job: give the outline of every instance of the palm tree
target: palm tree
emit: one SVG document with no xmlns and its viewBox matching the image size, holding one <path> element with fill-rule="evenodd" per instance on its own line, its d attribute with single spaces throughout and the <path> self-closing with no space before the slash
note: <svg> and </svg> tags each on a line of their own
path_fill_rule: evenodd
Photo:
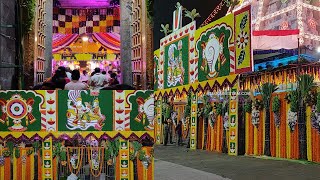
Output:
<svg viewBox="0 0 320 180">
<path fill-rule="evenodd" d="M 265 143 L 264 154 L 268 156 L 271 156 L 270 145 L 270 105 L 272 93 L 276 91 L 278 89 L 277 86 L 277 85 L 268 82 L 268 83 L 263 84 L 260 88 L 259 86 L 259 92 L 261 93 L 266 115 L 265 116 Z"/>
<path fill-rule="evenodd" d="M 191 21 L 194 21 L 195 18 L 200 17 L 201 17 L 199 13 L 198 13 L 196 9 L 194 9 L 191 11 L 186 10 L 185 15 L 185 17 L 187 17 L 191 19 Z"/>
<path fill-rule="evenodd" d="M 313 76 L 306 74 L 298 76 L 297 81 L 297 88 L 299 100 L 298 120 L 299 138 L 299 153 L 300 159 L 307 159 L 307 152 L 306 133 L 306 106 L 307 102 L 306 99 L 309 93 L 315 85 Z"/>
<path fill-rule="evenodd" d="M 163 28 L 159 31 L 162 32 L 166 35 L 164 36 L 166 36 L 173 31 L 169 29 L 169 24 L 164 25 L 162 24 L 161 23 L 161 28 Z"/>
</svg>

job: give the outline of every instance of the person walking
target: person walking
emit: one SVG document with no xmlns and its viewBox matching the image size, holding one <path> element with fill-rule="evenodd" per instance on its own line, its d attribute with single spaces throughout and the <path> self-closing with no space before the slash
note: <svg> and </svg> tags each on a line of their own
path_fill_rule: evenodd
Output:
<svg viewBox="0 0 320 180">
<path fill-rule="evenodd" d="M 88 86 L 80 81 L 79 82 L 80 77 L 80 73 L 79 70 L 73 70 L 71 74 L 71 77 L 72 81 L 66 84 L 64 89 L 67 90 L 87 90 L 88 88 Z"/>
<path fill-rule="evenodd" d="M 109 81 L 109 86 L 111 86 L 119 84 L 119 81 L 118 81 L 116 73 L 112 73 Z"/>
<path fill-rule="evenodd" d="M 175 132 L 176 130 L 177 140 L 178 138 L 177 142 L 178 140 L 178 145 L 181 146 L 182 144 L 182 121 L 179 121 L 177 126 L 176 127 Z"/>
<path fill-rule="evenodd" d="M 168 129 L 169 127 L 168 135 L 168 139 L 170 143 L 170 144 L 174 144 L 173 141 L 173 123 L 172 119 L 168 119 Z"/>
<path fill-rule="evenodd" d="M 169 123 L 170 119 L 168 119 L 164 121 L 164 146 L 167 146 L 169 134 Z"/>
</svg>

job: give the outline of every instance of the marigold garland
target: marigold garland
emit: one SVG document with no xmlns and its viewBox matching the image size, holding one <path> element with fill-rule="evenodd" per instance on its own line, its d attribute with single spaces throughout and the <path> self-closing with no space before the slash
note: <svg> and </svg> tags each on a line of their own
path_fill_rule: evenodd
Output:
<svg viewBox="0 0 320 180">
<path fill-rule="evenodd" d="M 72 167 L 71 169 L 71 165 L 72 166 L 70 162 L 69 150 L 73 149 L 68 147 L 67 150 L 67 156 L 68 160 L 67 161 L 70 172 L 71 172 L 73 173 L 73 172 L 72 168 L 76 170 L 76 173 L 73 174 L 77 174 L 76 175 L 79 173 L 82 162 L 83 155 L 82 157 L 83 152 L 83 148 L 80 148 L 79 146 L 78 151 L 79 153 L 79 149 L 81 149 L 80 154 L 78 156 L 78 161 L 77 166 L 76 168 Z M 79 159 L 80 156 L 80 161 Z"/>
<path fill-rule="evenodd" d="M 90 153 L 88 153 L 88 160 L 90 161 L 89 166 L 90 164 L 90 168 L 91 174 L 95 177 L 99 177 L 101 175 L 104 158 L 100 158 L 103 157 L 104 157 L 104 148 L 100 148 L 102 149 L 102 154 L 100 157 L 100 153 L 101 153 L 99 149 L 99 147 L 91 147 L 87 149 L 91 150 L 90 151 Z M 100 168 L 98 172 L 98 174 L 96 174 L 93 172 L 92 161 L 92 152 L 93 150 L 91 149 L 98 149 L 99 153 L 99 159 L 100 163 L 99 168 Z"/>
</svg>

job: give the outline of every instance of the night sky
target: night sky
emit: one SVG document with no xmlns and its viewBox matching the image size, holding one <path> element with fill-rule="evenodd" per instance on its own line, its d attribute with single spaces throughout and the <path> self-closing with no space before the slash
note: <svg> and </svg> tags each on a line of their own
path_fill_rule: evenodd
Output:
<svg viewBox="0 0 320 180">
<path fill-rule="evenodd" d="M 164 33 L 160 32 L 161 26 L 161 24 L 168 24 L 170 25 L 170 29 L 172 29 L 173 17 L 173 11 L 175 10 L 175 6 L 178 1 L 176 0 L 155 0 L 154 5 L 154 50 L 158 49 L 160 45 L 160 39 L 164 37 Z M 190 11 L 195 8 L 200 14 L 201 18 L 196 18 L 197 23 L 197 27 L 199 27 L 213 11 L 216 6 L 222 1 L 220 0 L 180 0 L 181 5 Z M 228 8 L 225 5 L 215 18 L 218 19 L 222 17 L 226 14 Z M 192 21 L 188 18 L 184 17 L 184 13 L 183 15 L 183 19 L 182 20 L 183 26 L 191 22 Z"/>
</svg>

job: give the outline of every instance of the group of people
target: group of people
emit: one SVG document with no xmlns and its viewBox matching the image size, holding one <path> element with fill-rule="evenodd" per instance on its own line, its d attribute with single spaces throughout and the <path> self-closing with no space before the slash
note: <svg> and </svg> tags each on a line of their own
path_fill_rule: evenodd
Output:
<svg viewBox="0 0 320 180">
<path fill-rule="evenodd" d="M 177 143 L 180 147 L 181 146 L 183 145 L 182 138 L 182 121 L 179 121 L 175 128 L 172 120 L 169 118 L 164 121 L 163 120 L 164 128 L 164 146 L 167 146 L 169 140 L 170 144 L 174 144 L 173 139 L 173 129 L 175 130 L 176 140 L 177 138 Z"/>
<path fill-rule="evenodd" d="M 82 75 L 81 75 L 79 70 L 76 69 L 71 71 L 70 68 L 66 68 L 62 66 L 60 66 L 55 72 L 53 76 L 46 80 L 43 84 L 35 86 L 34 89 L 51 90 L 57 89 L 64 90 L 89 90 L 87 89 L 99 90 L 112 86 L 114 86 L 120 84 L 118 78 L 117 74 L 115 72 L 109 71 L 108 74 L 104 71 L 102 71 L 102 73 L 100 68 L 95 68 L 94 73 L 93 71 L 89 77 L 88 72 L 84 70 Z"/>
</svg>

